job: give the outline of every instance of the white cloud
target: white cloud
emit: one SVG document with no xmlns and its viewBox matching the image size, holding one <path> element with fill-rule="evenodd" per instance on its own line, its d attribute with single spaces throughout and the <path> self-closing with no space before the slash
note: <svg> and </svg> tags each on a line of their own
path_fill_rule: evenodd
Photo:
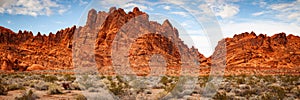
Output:
<svg viewBox="0 0 300 100">
<path fill-rule="evenodd" d="M 221 17 L 224 18 L 228 18 L 233 16 L 239 13 L 239 8 L 240 7 L 227 4 L 225 4 L 221 6 L 214 6 L 216 7 L 214 11 L 215 11 L 216 15 Z"/>
<path fill-rule="evenodd" d="M 212 10 L 208 4 L 201 4 L 197 7 L 201 10 L 202 13 L 206 14 L 211 13 L 210 11 Z"/>
<path fill-rule="evenodd" d="M 62 15 L 63 14 L 68 11 L 71 7 L 71 5 L 66 6 L 68 7 L 63 7 L 63 8 L 58 10 L 58 13 Z"/>
<path fill-rule="evenodd" d="M 300 17 L 300 13 L 292 13 L 286 17 L 291 20 L 296 19 L 298 19 Z"/>
<path fill-rule="evenodd" d="M 164 7 L 163 8 L 163 9 L 168 10 L 172 9 L 171 8 L 170 6 L 166 6 Z"/>
<path fill-rule="evenodd" d="M 117 6 L 124 5 L 129 2 L 134 1 L 132 0 L 104 0 L 100 1 L 101 6 L 107 5 L 107 6 L 111 7 L 111 5 Z"/>
<path fill-rule="evenodd" d="M 179 12 L 171 12 L 169 13 L 179 15 L 185 17 L 187 16 L 187 13 L 186 12 L 182 12 L 178 11 Z"/>
<path fill-rule="evenodd" d="M 25 15 L 36 16 L 41 15 L 45 15 L 49 16 L 53 14 L 53 12 L 58 12 L 58 10 L 64 9 L 63 5 L 58 4 L 56 1 L 46 0 L 1 0 L 0 3 L 0 13 L 16 14 Z"/>
<path fill-rule="evenodd" d="M 11 21 L 9 20 L 6 22 L 9 24 L 11 24 Z"/>
<path fill-rule="evenodd" d="M 184 5 L 186 3 L 183 3 L 187 1 L 184 0 L 161 0 L 161 2 L 169 3 L 177 5 Z"/>
<path fill-rule="evenodd" d="M 4 8 L 0 8 L 0 13 L 4 13 L 5 9 Z"/>
<path fill-rule="evenodd" d="M 259 16 L 264 14 L 266 12 L 261 11 L 263 12 L 258 12 L 251 14 L 254 16 Z"/>
<path fill-rule="evenodd" d="M 299 15 L 300 9 L 300 4 L 299 0 L 297 1 L 295 1 L 287 3 L 278 3 L 270 5 L 265 8 L 268 13 L 264 13 L 267 15 L 271 16 L 275 16 L 280 20 L 287 22 L 297 22 L 299 26 L 300 24 L 300 13 Z"/>
<path fill-rule="evenodd" d="M 258 5 L 260 7 L 265 7 L 267 4 L 267 2 L 263 1 L 257 1 L 259 2 L 255 2 L 251 3 L 254 5 Z"/>
<path fill-rule="evenodd" d="M 198 8 L 202 11 L 203 14 L 207 14 L 211 13 L 210 10 L 212 10 L 215 14 L 216 16 L 220 16 L 222 18 L 229 18 L 234 16 L 239 13 L 240 9 L 239 11 L 239 6 L 231 4 L 231 2 L 236 2 L 238 1 L 232 1 L 230 2 L 221 0 L 206 0 L 206 3 L 199 4 Z"/>
<path fill-rule="evenodd" d="M 249 20 L 249 21 L 237 23 L 225 23 L 221 24 L 221 26 L 223 33 L 226 37 L 231 37 L 235 34 L 239 34 L 245 32 L 249 32 L 253 31 L 257 34 L 264 33 L 262 34 L 266 34 L 270 36 L 275 34 L 278 33 L 284 32 L 288 34 L 292 34 L 300 36 L 300 31 L 299 33 L 300 27 L 294 24 L 290 24 L 281 22 L 270 21 L 260 20 Z"/>
<path fill-rule="evenodd" d="M 79 5 L 81 6 L 89 4 L 88 3 L 88 1 L 83 0 L 79 0 Z"/>
<path fill-rule="evenodd" d="M 128 3 L 126 4 L 120 8 L 124 8 L 126 12 L 127 11 L 131 11 L 134 7 L 138 7 L 139 9 L 143 11 L 148 10 L 153 10 L 153 9 L 144 5 L 135 3 Z"/>
</svg>

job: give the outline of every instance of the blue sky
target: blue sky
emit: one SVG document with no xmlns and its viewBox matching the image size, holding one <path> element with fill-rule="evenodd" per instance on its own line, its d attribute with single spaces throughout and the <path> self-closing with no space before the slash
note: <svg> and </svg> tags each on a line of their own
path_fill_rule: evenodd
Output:
<svg viewBox="0 0 300 100">
<path fill-rule="evenodd" d="M 209 34 L 218 33 L 222 33 L 222 37 L 231 37 L 235 34 L 238 34 L 242 32 L 249 32 L 253 31 L 257 33 L 261 33 L 269 35 L 272 35 L 276 33 L 283 32 L 290 34 L 300 35 L 300 0 L 258 0 L 254 1 L 250 0 L 173 0 L 150 0 L 146 1 L 122 0 L 94 0 L 96 1 L 88 0 L 0 0 L 0 25 L 11 29 L 16 32 L 19 30 L 26 30 L 33 31 L 33 33 L 41 32 L 43 34 L 48 34 L 50 31 L 54 33 L 58 30 L 75 25 L 84 25 L 87 13 L 89 9 L 94 8 L 97 10 L 106 11 L 112 6 L 120 7 L 125 9 L 125 11 L 131 11 L 133 7 L 137 6 L 143 11 L 150 15 L 150 20 L 158 21 L 160 23 L 166 19 L 170 20 L 172 24 L 179 29 L 181 38 L 190 46 L 194 45 L 198 48 L 200 52 L 206 56 L 210 56 L 217 41 L 220 38 L 212 39 Z M 202 27 L 206 25 L 211 27 Z"/>
</svg>

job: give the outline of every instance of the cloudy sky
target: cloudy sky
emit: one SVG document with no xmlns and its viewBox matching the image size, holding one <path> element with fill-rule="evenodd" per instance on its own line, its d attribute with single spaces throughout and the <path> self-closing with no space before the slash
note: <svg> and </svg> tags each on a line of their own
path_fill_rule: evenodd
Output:
<svg viewBox="0 0 300 100">
<path fill-rule="evenodd" d="M 0 0 L 0 25 L 11 29 L 16 32 L 19 30 L 27 30 L 32 31 L 35 33 L 40 32 L 46 34 L 68 27 L 75 25 L 82 25 L 85 21 L 88 10 L 94 8 L 97 10 L 107 11 L 112 6 L 120 7 L 125 9 L 125 11 L 130 11 L 133 7 L 137 6 L 143 11 L 148 13 L 150 17 L 150 20 L 161 22 L 166 19 L 170 20 L 172 24 L 179 29 L 181 38 L 190 46 L 194 45 L 198 48 L 200 52 L 207 56 L 211 55 L 213 49 L 219 39 L 225 37 L 231 37 L 235 34 L 254 31 L 258 34 L 261 33 L 271 35 L 281 32 L 283 32 L 300 36 L 300 0 L 259 0 L 255 1 L 249 0 L 150 0 L 146 1 L 138 0 L 94 0 L 96 1 L 88 0 Z"/>
</svg>

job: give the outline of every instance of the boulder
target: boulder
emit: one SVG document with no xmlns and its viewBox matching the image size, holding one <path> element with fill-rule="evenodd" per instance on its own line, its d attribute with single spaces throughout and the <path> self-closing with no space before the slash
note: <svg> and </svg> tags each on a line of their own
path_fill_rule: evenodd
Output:
<svg viewBox="0 0 300 100">
<path fill-rule="evenodd" d="M 31 66 L 26 69 L 26 71 L 31 71 L 40 70 L 44 70 L 47 69 L 43 66 L 38 64 L 32 64 Z"/>
</svg>

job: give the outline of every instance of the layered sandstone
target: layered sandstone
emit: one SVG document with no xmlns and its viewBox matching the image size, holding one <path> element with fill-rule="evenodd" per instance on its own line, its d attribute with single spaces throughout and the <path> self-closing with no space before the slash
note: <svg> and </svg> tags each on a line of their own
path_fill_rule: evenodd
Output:
<svg viewBox="0 0 300 100">
<path fill-rule="evenodd" d="M 132 69 L 137 75 L 148 75 L 152 72 L 150 66 L 157 65 L 164 67 L 167 71 L 162 74 L 177 75 L 185 71 L 192 73 L 209 74 L 211 68 L 226 68 L 228 73 L 239 73 L 236 69 L 244 71 L 240 73 L 254 73 L 261 72 L 266 70 L 271 71 L 282 70 L 286 73 L 299 73 L 300 57 L 300 40 L 299 36 L 289 35 L 282 33 L 276 34 L 272 36 L 267 36 L 263 34 L 257 35 L 253 32 L 249 33 L 244 33 L 236 35 L 232 38 L 226 38 L 220 41 L 211 57 L 205 58 L 195 47 L 189 48 L 179 37 L 178 31 L 167 19 L 161 24 L 154 21 L 149 21 L 149 15 L 135 7 L 131 12 L 126 13 L 123 9 L 113 7 L 107 12 L 101 11 L 97 12 L 95 9 L 91 9 L 88 13 L 86 25 L 77 27 L 75 26 L 58 31 L 54 34 L 44 35 L 40 33 L 36 35 L 29 31 L 20 31 L 16 33 L 4 27 L 0 27 L 0 66 L 1 70 L 10 71 L 54 70 L 70 69 L 74 69 L 73 65 L 81 67 L 96 67 L 100 74 L 116 74 L 117 66 L 121 66 L 129 62 L 130 68 L 123 68 L 122 72 L 128 72 L 128 69 Z M 163 58 L 157 61 L 151 61 L 153 57 L 157 57 L 157 55 Z M 166 64 L 160 64 L 157 62 L 163 62 Z M 181 70 L 187 68 L 190 70 Z"/>
<path fill-rule="evenodd" d="M 16 33 L 4 27 L 0 27 L 0 37 L 2 38 L 0 42 L 0 62 L 2 70 L 13 71 L 24 71 L 30 66 L 36 64 L 42 65 L 48 69 L 70 69 L 72 65 L 71 61 L 71 57 L 72 37 L 75 31 L 76 27 L 75 26 L 58 31 L 55 35 L 51 33 L 47 36 L 40 33 L 38 33 L 35 37 L 32 32 L 24 31 L 20 31 Z"/>
<path fill-rule="evenodd" d="M 247 72 L 255 71 L 260 72 L 262 71 L 268 73 L 266 70 L 269 70 L 270 73 L 281 73 L 279 72 L 288 73 L 300 73 L 297 71 L 300 67 L 300 57 L 299 53 L 300 49 L 300 36 L 288 35 L 284 33 L 279 33 L 272 36 L 268 36 L 264 34 L 257 35 L 253 32 L 249 33 L 247 32 L 240 34 L 236 35 L 232 38 L 226 38 L 220 41 L 220 45 L 225 42 L 226 46 L 226 60 L 216 58 L 215 61 L 218 62 L 224 61 L 226 64 L 227 71 L 233 71 L 236 69 Z M 222 49 L 218 48 L 218 45 L 212 57 L 217 55 Z M 235 73 L 234 71 L 230 73 Z"/>
</svg>

